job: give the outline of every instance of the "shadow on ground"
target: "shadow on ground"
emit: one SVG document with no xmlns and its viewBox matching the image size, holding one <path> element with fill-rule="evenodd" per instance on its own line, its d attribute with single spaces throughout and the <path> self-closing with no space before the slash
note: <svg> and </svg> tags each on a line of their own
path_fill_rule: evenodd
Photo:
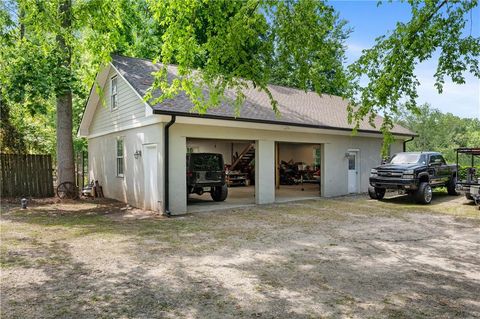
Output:
<svg viewBox="0 0 480 319">
<path fill-rule="evenodd" d="M 400 196 L 377 202 L 358 197 L 304 202 L 188 215 L 171 219 L 125 219 L 130 212 L 122 204 L 114 202 L 74 205 L 41 205 L 29 211 L 9 210 L 2 215 L 2 318 L 90 318 L 94 317 L 117 318 L 187 317 L 200 318 L 286 318 L 353 317 L 400 318 L 423 317 L 480 317 L 480 262 L 478 256 L 480 244 L 478 219 L 453 217 L 446 213 L 435 214 L 443 208 L 448 210 L 453 201 L 461 202 L 459 198 L 436 195 L 434 205 L 427 210 Z M 465 204 L 461 209 L 473 209 Z"/>
</svg>

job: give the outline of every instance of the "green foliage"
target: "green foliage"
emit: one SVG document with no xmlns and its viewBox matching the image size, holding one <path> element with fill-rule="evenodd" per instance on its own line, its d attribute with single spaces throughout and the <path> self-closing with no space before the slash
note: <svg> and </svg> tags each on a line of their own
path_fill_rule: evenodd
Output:
<svg viewBox="0 0 480 319">
<path fill-rule="evenodd" d="M 441 94 L 446 77 L 450 78 L 454 83 L 461 84 L 465 82 L 464 74 L 468 72 L 480 78 L 479 62 L 480 54 L 480 39 L 463 32 L 470 10 L 478 5 L 478 0 L 455 0 L 451 1 L 443 0 L 408 0 L 411 7 L 412 18 L 406 23 L 398 22 L 395 29 L 390 34 L 382 36 L 376 39 L 376 44 L 371 48 L 363 51 L 362 56 L 348 68 L 351 74 L 356 81 L 350 93 L 352 103 L 349 109 L 349 120 L 357 126 L 365 118 L 369 118 L 371 125 L 374 118 L 378 113 L 385 118 L 381 128 L 387 138 L 391 137 L 390 130 L 393 125 L 393 119 L 398 112 L 398 106 L 402 101 L 406 110 L 411 113 L 418 113 L 418 108 L 416 104 L 418 81 L 414 73 L 416 65 L 431 58 L 435 53 L 440 52 L 435 76 L 435 86 Z M 367 81 L 366 85 L 361 85 L 360 80 L 363 76 Z"/>
<path fill-rule="evenodd" d="M 182 91 L 187 94 L 198 112 L 205 113 L 208 108 L 218 106 L 225 98 L 225 90 L 230 89 L 236 93 L 235 104 L 239 108 L 244 99 L 242 90 L 248 87 L 254 87 L 268 93 L 273 109 L 277 112 L 277 103 L 273 98 L 267 86 L 271 82 L 285 84 L 320 93 L 330 93 L 341 94 L 348 84 L 343 66 L 345 50 L 343 42 L 349 31 L 345 27 L 345 22 L 339 19 L 333 8 L 318 0 L 280 1 L 249 0 L 245 1 L 220 1 L 216 0 L 196 1 L 152 1 L 148 2 L 156 20 L 164 30 L 162 37 L 162 49 L 157 59 L 166 66 L 155 74 L 156 79 L 148 98 L 152 98 L 154 89 L 160 89 L 163 94 L 155 102 L 170 98 Z M 168 82 L 166 65 L 172 63 L 178 64 L 178 77 Z M 208 88 L 208 95 L 201 89 Z"/>
<path fill-rule="evenodd" d="M 287 0 L 283 1 L 255 0 L 236 1 L 218 0 L 193 1 L 189 0 L 77 0 L 72 2 L 72 26 L 65 27 L 57 11 L 62 0 L 5 0 L 0 3 L 0 79 L 2 122 L 2 151 L 7 143 L 10 150 L 23 148 L 32 152 L 43 152 L 54 147 L 54 97 L 65 90 L 73 91 L 73 135 L 77 130 L 88 94 L 99 66 L 109 61 L 112 52 L 139 57 L 154 58 L 165 65 L 173 63 L 178 65 L 178 77 L 169 83 L 165 67 L 155 74 L 155 81 L 148 97 L 152 97 L 155 90 L 162 90 L 161 101 L 184 91 L 200 114 L 224 101 L 227 88 L 236 92 L 235 106 L 240 107 L 244 99 L 242 89 L 254 87 L 268 93 L 274 110 L 277 105 L 266 85 L 273 83 L 324 93 L 350 97 L 356 104 L 350 107 L 350 120 L 357 126 L 364 117 L 373 119 L 376 114 L 384 115 L 385 121 L 380 129 L 385 135 L 384 150 L 393 139 L 390 130 L 397 115 L 399 102 L 406 102 L 402 121 L 407 121 L 412 114 L 421 114 L 415 103 L 418 82 L 414 74 L 415 65 L 430 58 L 435 51 L 441 52 L 435 77 L 439 92 L 446 77 L 462 84 L 464 71 L 479 76 L 479 39 L 463 33 L 467 13 L 477 4 L 478 0 L 429 1 L 411 0 L 412 20 L 399 24 L 392 33 L 378 38 L 375 47 L 364 51 L 361 58 L 346 71 L 344 67 L 345 55 L 345 41 L 351 31 L 332 7 L 320 0 Z M 59 46 L 59 38 L 64 38 L 72 58 L 70 68 L 61 63 L 66 58 Z M 461 140 L 462 132 L 458 132 L 458 146 L 467 143 L 479 145 L 480 132 L 468 133 L 468 141 Z M 85 148 L 85 141 L 74 140 L 77 151 Z M 450 127 L 448 121 L 458 122 L 453 116 L 445 120 L 444 127 Z M 412 129 L 423 136 L 422 129 L 412 124 Z M 367 85 L 361 86 L 359 79 L 366 75 Z M 443 148 L 440 142 L 433 147 Z"/>
<path fill-rule="evenodd" d="M 273 13 L 273 29 L 275 48 L 272 69 L 271 82 L 276 84 L 340 96 L 345 96 L 348 85 L 348 80 L 344 69 L 345 55 L 345 47 L 344 42 L 352 30 L 346 27 L 347 21 L 339 19 L 338 15 L 333 8 L 320 1 L 283 1 L 278 3 Z"/>
<path fill-rule="evenodd" d="M 413 141 L 407 143 L 407 151 L 438 151 L 444 154 L 446 160 L 453 164 L 456 160 L 456 154 L 455 149 L 461 147 L 480 147 L 480 120 L 476 119 L 468 119 L 457 117 L 450 113 L 445 114 L 436 109 L 432 109 L 427 103 L 419 107 L 419 112 L 415 114 L 410 113 L 406 107 L 400 107 L 399 110 L 400 115 L 396 118 L 396 122 L 419 134 Z M 465 155 L 460 158 L 463 165 L 469 165 L 469 160 Z"/>
<path fill-rule="evenodd" d="M 82 0 L 72 2 L 72 26 L 62 25 L 62 18 L 58 12 L 62 0 L 42 0 L 34 1 L 22 0 L 2 2 L 0 6 L 0 73 L 2 114 L 8 114 L 8 123 L 2 120 L 2 151 L 11 152 L 15 149 L 35 153 L 46 153 L 55 154 L 55 96 L 70 89 L 73 94 L 73 134 L 75 135 L 80 122 L 83 109 L 95 75 L 100 65 L 105 64 L 110 58 L 110 53 L 124 40 L 121 36 L 125 29 L 123 8 L 133 8 L 131 0 Z M 64 39 L 72 62 L 64 64 L 67 58 L 60 47 L 59 39 Z M 84 149 L 86 142 L 77 138 L 74 142 L 76 151 Z M 15 131 L 4 129 L 11 126 L 15 127 Z"/>
</svg>

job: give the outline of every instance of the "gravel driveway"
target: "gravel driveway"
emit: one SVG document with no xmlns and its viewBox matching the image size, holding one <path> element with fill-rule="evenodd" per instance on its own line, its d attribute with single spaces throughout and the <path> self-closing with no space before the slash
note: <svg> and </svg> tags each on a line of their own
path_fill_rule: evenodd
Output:
<svg viewBox="0 0 480 319">
<path fill-rule="evenodd" d="M 24 211 L 3 203 L 1 221 L 1 318 L 8 318 L 257 318 L 480 318 L 480 212 L 463 198 L 436 194 L 431 206 L 417 206 L 401 195 L 380 202 L 368 200 L 363 196 L 328 199 L 223 211 L 200 213 L 167 219 L 111 201 L 93 202 L 39 203 Z"/>
</svg>

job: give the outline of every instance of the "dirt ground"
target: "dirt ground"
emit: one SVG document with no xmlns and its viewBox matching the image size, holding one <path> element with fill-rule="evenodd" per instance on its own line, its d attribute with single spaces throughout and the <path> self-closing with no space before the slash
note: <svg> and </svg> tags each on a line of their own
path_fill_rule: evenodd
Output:
<svg viewBox="0 0 480 319">
<path fill-rule="evenodd" d="M 404 196 L 395 196 L 379 202 L 360 196 L 313 200 L 286 204 L 191 214 L 167 219 L 111 201 L 54 202 L 49 200 L 33 203 L 28 210 L 18 210 L 18 203 L 2 203 L 1 223 L 1 318 L 339 318 L 480 318 L 480 211 L 463 198 L 436 194 L 431 206 L 418 206 Z"/>
</svg>

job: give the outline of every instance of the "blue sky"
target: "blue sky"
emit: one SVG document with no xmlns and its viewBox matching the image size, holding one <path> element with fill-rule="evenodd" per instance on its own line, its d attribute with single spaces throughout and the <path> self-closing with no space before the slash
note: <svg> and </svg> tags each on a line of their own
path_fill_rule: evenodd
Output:
<svg viewBox="0 0 480 319">
<path fill-rule="evenodd" d="M 408 21 L 410 14 L 409 5 L 401 2 L 383 3 L 377 7 L 377 1 L 358 1 L 328 1 L 339 12 L 340 17 L 348 21 L 353 30 L 347 42 L 347 55 L 348 63 L 355 61 L 361 54 L 362 49 L 371 47 L 374 43 L 375 38 L 394 29 L 397 21 Z M 419 94 L 418 103 L 428 102 L 434 107 L 444 112 L 449 112 L 461 117 L 474 118 L 480 118 L 480 80 L 470 75 L 466 76 L 466 83 L 462 85 L 457 85 L 447 81 L 442 94 L 438 94 L 435 88 L 433 75 L 436 68 L 436 62 L 434 58 L 417 66 L 416 74 L 421 84 L 418 90 Z M 480 9 L 478 5 L 472 12 L 473 23 L 468 22 L 466 26 L 466 32 L 470 33 L 470 26 L 472 30 L 472 35 L 479 36 L 480 32 Z"/>
</svg>

